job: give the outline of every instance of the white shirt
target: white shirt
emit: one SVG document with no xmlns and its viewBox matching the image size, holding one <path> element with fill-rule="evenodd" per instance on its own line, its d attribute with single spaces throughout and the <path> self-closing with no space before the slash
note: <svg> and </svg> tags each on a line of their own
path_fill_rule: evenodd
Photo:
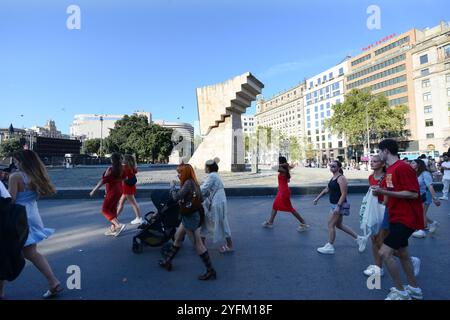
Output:
<svg viewBox="0 0 450 320">
<path fill-rule="evenodd" d="M 4 198 L 10 198 L 11 196 L 6 188 L 2 182 L 0 182 L 0 196 Z"/>
<path fill-rule="evenodd" d="M 443 179 L 448 180 L 450 180 L 450 170 L 445 170 L 444 171 Z M 450 161 L 446 161 L 441 164 L 441 167 L 445 168 L 449 168 L 450 169 Z"/>
</svg>

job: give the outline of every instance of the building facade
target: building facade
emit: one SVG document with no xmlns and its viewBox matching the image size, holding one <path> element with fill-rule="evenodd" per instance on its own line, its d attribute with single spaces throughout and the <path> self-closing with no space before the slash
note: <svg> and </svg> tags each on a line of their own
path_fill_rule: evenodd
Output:
<svg viewBox="0 0 450 320">
<path fill-rule="evenodd" d="M 434 27 L 416 31 L 417 43 L 411 52 L 413 65 L 413 75 L 416 105 L 417 125 L 417 137 L 420 151 L 438 151 L 439 153 L 446 152 L 450 146 L 450 25 L 443 22 L 439 25 Z"/>
<path fill-rule="evenodd" d="M 80 114 L 75 116 L 75 118 L 73 122 L 70 127 L 70 136 L 81 137 L 86 140 L 98 138 L 99 139 L 103 139 L 109 136 L 110 129 L 114 128 L 116 121 L 120 120 L 125 116 L 123 115 L 94 114 Z M 135 115 L 142 115 L 146 116 L 150 124 L 152 121 L 151 113 L 141 111 L 137 111 L 132 114 Z"/>
<path fill-rule="evenodd" d="M 406 151 L 417 150 L 418 146 L 417 139 L 417 120 L 414 87 L 412 56 L 411 51 L 416 42 L 416 29 L 412 29 L 407 32 L 400 35 L 391 35 L 366 48 L 361 54 L 353 58 L 348 61 L 349 72 L 346 76 L 346 92 L 355 89 L 368 89 L 374 94 L 383 94 L 387 97 L 390 107 L 395 107 L 401 105 L 405 105 L 409 108 L 406 117 L 406 124 L 405 128 L 406 132 L 403 138 L 399 139 L 401 149 Z"/>
<path fill-rule="evenodd" d="M 332 106 L 338 103 L 342 103 L 344 99 L 345 88 L 344 84 L 345 76 L 348 71 L 348 63 L 345 61 L 337 65 L 306 80 L 306 88 L 304 96 L 304 130 L 307 144 L 305 148 L 314 150 L 315 155 L 314 160 L 318 163 L 326 163 L 330 160 L 337 160 L 344 161 L 346 158 L 346 144 L 342 136 L 333 135 L 329 129 L 325 128 L 325 119 L 330 118 L 333 113 Z"/>
<path fill-rule="evenodd" d="M 165 128 L 169 128 L 174 130 L 172 141 L 180 141 L 174 148 L 169 158 L 169 163 L 174 164 L 178 164 L 182 162 L 187 163 L 192 156 L 194 149 L 194 128 L 191 124 L 187 123 L 177 122 L 169 122 L 161 120 L 155 120 L 153 123 L 161 126 Z M 182 139 L 179 138 L 182 137 Z"/>
<path fill-rule="evenodd" d="M 69 135 L 62 134 L 61 132 L 57 130 L 56 126 L 55 121 L 51 120 L 48 120 L 45 126 L 42 127 L 38 126 L 34 126 L 29 129 L 31 131 L 35 133 L 35 135 L 43 137 L 54 138 L 65 139 L 69 139 Z"/>
<path fill-rule="evenodd" d="M 244 135 L 247 134 L 255 134 L 256 132 L 256 127 L 255 116 L 253 115 L 249 115 L 243 114 L 241 117 L 242 126 Z"/>
</svg>

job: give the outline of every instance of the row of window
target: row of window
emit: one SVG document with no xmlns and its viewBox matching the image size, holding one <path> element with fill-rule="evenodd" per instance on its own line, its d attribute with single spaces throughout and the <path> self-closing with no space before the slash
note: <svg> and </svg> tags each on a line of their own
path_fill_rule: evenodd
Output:
<svg viewBox="0 0 450 320">
<path fill-rule="evenodd" d="M 377 90 L 385 87 L 388 86 L 394 85 L 398 83 L 405 82 L 406 80 L 406 75 L 404 75 L 399 77 L 398 77 L 387 80 L 370 86 L 370 90 Z"/>
<path fill-rule="evenodd" d="M 331 85 L 328 86 L 315 91 L 310 93 L 306 94 L 306 99 L 307 101 L 312 99 L 313 97 L 316 98 L 319 96 L 322 96 L 332 91 L 339 90 L 340 88 L 340 82 L 336 82 Z"/>
<path fill-rule="evenodd" d="M 316 85 L 319 85 L 326 82 L 328 80 L 334 79 L 333 78 L 333 72 L 330 72 L 327 79 L 327 75 L 323 75 L 323 77 L 321 77 L 317 78 L 316 83 Z M 340 68 L 339 71 L 339 76 L 343 75 L 344 73 L 344 68 Z M 314 83 L 315 82 L 311 81 L 309 83 L 309 89 L 312 89 L 314 85 Z"/>
<path fill-rule="evenodd" d="M 338 143 L 338 148 L 342 148 L 343 147 L 343 143 L 344 142 L 340 141 Z M 333 148 L 332 143 L 333 142 L 328 142 L 328 147 L 329 149 Z M 326 149 L 326 144 L 324 141 L 322 144 L 322 150 Z M 320 145 L 318 142 L 316 145 L 316 149 L 318 150 L 320 149 Z M 339 150 L 339 154 L 343 154 L 345 152 L 340 152 L 345 150 Z M 310 136 L 308 139 L 308 142 L 312 143 Z"/>
<path fill-rule="evenodd" d="M 408 36 L 381 48 L 375 51 L 375 54 L 376 56 L 381 54 L 392 49 L 410 41 L 410 37 Z"/>
<path fill-rule="evenodd" d="M 331 116 L 331 110 L 327 110 L 326 113 L 321 111 L 320 116 L 321 119 L 325 118 L 325 114 L 327 118 Z M 306 120 L 307 122 L 311 121 L 310 115 L 307 115 Z M 318 120 L 319 118 L 319 113 L 316 113 L 315 115 L 315 119 Z"/>
<path fill-rule="evenodd" d="M 403 64 L 398 66 L 384 71 L 373 75 L 369 77 L 362 79 L 348 85 L 347 84 L 347 89 L 349 90 L 360 86 L 378 79 L 380 79 L 388 76 L 394 74 L 404 71 L 406 69 L 405 64 Z"/>
<path fill-rule="evenodd" d="M 383 92 L 382 92 L 385 96 L 389 96 L 394 95 L 408 91 L 407 90 L 407 86 L 403 86 L 398 88 L 393 89 Z"/>
<path fill-rule="evenodd" d="M 396 106 L 406 104 L 408 103 L 408 97 L 403 97 L 395 99 L 389 101 L 389 104 L 392 108 L 392 106 Z"/>
<path fill-rule="evenodd" d="M 355 66 L 361 63 L 370 59 L 371 58 L 371 54 L 369 54 L 367 55 L 362 57 L 356 60 L 351 63 L 352 66 Z"/>
<path fill-rule="evenodd" d="M 400 55 L 385 61 L 382 63 L 380 63 L 365 69 L 352 74 L 347 77 L 348 82 L 371 73 L 378 70 L 382 69 L 386 67 L 397 63 L 405 60 L 407 55 L 403 54 L 401 55 Z"/>
</svg>

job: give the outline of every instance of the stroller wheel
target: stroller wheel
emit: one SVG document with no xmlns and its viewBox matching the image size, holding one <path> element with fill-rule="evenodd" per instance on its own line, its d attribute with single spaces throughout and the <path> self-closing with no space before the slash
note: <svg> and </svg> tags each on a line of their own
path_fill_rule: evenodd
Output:
<svg viewBox="0 0 450 320">
<path fill-rule="evenodd" d="M 132 251 L 137 254 L 139 254 L 143 252 L 143 243 L 141 242 L 136 241 L 138 240 L 134 240 L 133 243 L 132 247 Z"/>
</svg>

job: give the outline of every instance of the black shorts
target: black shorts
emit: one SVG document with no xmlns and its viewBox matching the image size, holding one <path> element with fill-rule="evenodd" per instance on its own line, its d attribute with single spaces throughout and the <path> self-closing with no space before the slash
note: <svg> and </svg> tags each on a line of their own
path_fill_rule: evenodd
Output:
<svg viewBox="0 0 450 320">
<path fill-rule="evenodd" d="M 389 226 L 389 233 L 384 242 L 385 245 L 395 250 L 402 248 L 408 247 L 408 240 L 415 231 L 400 223 L 391 223 Z"/>
</svg>

